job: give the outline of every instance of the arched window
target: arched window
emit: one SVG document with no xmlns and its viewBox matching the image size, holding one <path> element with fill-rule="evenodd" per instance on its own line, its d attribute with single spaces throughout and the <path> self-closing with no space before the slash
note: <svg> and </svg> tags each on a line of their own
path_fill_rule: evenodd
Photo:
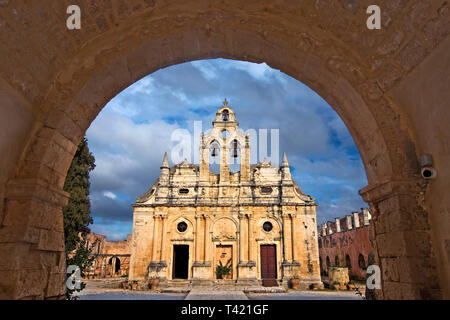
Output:
<svg viewBox="0 0 450 320">
<path fill-rule="evenodd" d="M 339 266 L 340 264 L 339 258 L 337 254 L 335 257 L 335 266 Z"/>
<path fill-rule="evenodd" d="M 352 269 L 350 256 L 348 254 L 345 256 L 346 264 L 346 265 L 350 271 Z"/>
<path fill-rule="evenodd" d="M 229 121 L 229 112 L 226 108 L 222 113 L 222 117 L 223 121 Z"/>
<path fill-rule="evenodd" d="M 210 148 L 210 156 L 209 160 L 210 168 L 209 168 L 211 172 L 218 173 L 220 172 L 220 147 L 219 143 L 215 140 L 210 144 L 209 150 Z"/>
<path fill-rule="evenodd" d="M 229 158 L 230 170 L 232 173 L 240 171 L 241 155 L 241 150 L 239 142 L 235 139 L 231 142 L 230 149 L 230 156 Z"/>
<path fill-rule="evenodd" d="M 327 267 L 330 267 L 331 266 L 331 262 L 329 256 L 327 256 L 326 259 L 326 263 Z"/>
<path fill-rule="evenodd" d="M 358 259 L 358 264 L 360 269 L 364 270 L 366 269 L 366 265 L 364 257 L 362 254 L 359 254 Z"/>
</svg>

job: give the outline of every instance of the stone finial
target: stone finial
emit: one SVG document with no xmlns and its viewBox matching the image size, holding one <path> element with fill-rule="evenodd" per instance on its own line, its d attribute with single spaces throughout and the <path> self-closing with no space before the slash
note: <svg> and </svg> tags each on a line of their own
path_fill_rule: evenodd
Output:
<svg viewBox="0 0 450 320">
<path fill-rule="evenodd" d="M 332 222 L 327 222 L 327 226 L 328 232 L 329 235 L 333 234 L 332 225 L 331 227 Z"/>
<path fill-rule="evenodd" d="M 337 233 L 341 232 L 340 221 L 340 219 L 339 218 L 335 218 L 336 229 L 336 233 Z"/>
<path fill-rule="evenodd" d="M 168 158 L 167 157 L 167 152 L 165 152 L 162 164 L 161 169 L 164 168 L 169 168 Z"/>
<path fill-rule="evenodd" d="M 362 209 L 363 217 L 363 222 L 364 226 L 366 226 L 370 224 L 371 216 L 368 208 L 360 208 Z"/>
<path fill-rule="evenodd" d="M 322 225 L 322 236 L 326 236 L 327 234 L 326 228 L 327 228 L 326 224 L 324 222 Z"/>
<path fill-rule="evenodd" d="M 352 230 L 353 226 L 352 225 L 352 219 L 350 215 L 346 215 L 346 220 L 347 230 Z"/>
<path fill-rule="evenodd" d="M 228 103 L 229 103 L 226 97 L 223 102 L 223 106 L 226 107 L 228 107 Z"/>
<path fill-rule="evenodd" d="M 353 216 L 354 224 L 355 228 L 359 228 L 360 227 L 359 214 L 358 212 L 353 212 Z"/>
<path fill-rule="evenodd" d="M 283 157 L 282 163 L 282 167 L 289 167 L 289 164 L 287 158 L 286 152 L 284 152 Z"/>
</svg>

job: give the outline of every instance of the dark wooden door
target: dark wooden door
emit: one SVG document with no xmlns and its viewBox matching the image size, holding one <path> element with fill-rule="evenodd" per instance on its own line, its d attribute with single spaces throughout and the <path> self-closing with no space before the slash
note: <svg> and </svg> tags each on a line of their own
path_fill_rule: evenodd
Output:
<svg viewBox="0 0 450 320">
<path fill-rule="evenodd" d="M 189 245 L 174 245 L 173 260 L 173 276 L 172 274 L 173 279 L 188 279 L 189 252 Z"/>
<path fill-rule="evenodd" d="M 261 252 L 260 256 L 261 260 L 261 277 L 263 281 L 263 286 L 276 286 L 277 284 L 276 280 L 277 276 L 276 263 L 276 249 L 275 245 L 261 245 Z"/>
</svg>

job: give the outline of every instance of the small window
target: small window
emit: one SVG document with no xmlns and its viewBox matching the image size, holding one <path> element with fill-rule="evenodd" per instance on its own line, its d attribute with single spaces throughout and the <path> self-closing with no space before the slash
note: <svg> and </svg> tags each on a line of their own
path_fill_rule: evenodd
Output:
<svg viewBox="0 0 450 320">
<path fill-rule="evenodd" d="M 183 233 L 184 232 L 186 231 L 188 226 L 187 225 L 185 222 L 180 222 L 179 224 L 178 222 L 177 229 L 178 231 Z"/>
<path fill-rule="evenodd" d="M 360 269 L 364 270 L 366 269 L 366 265 L 364 257 L 362 254 L 359 254 L 358 259 L 358 264 Z"/>
<path fill-rule="evenodd" d="M 222 137 L 223 139 L 227 139 L 229 135 L 229 132 L 227 130 L 223 130 L 222 133 Z"/>
<path fill-rule="evenodd" d="M 263 230 L 267 232 L 269 232 L 273 229 L 273 225 L 269 222 L 268 221 L 264 223 L 263 226 Z"/>
<path fill-rule="evenodd" d="M 271 187 L 261 187 L 261 193 L 264 194 L 271 194 L 273 190 L 272 189 Z"/>
<path fill-rule="evenodd" d="M 189 189 L 188 189 L 182 188 L 184 189 L 180 189 L 179 192 L 181 194 L 188 194 L 189 193 Z"/>
</svg>

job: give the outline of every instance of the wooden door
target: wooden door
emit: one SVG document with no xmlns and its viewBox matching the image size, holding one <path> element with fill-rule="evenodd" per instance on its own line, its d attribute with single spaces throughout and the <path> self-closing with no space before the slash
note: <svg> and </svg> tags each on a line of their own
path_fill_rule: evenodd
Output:
<svg viewBox="0 0 450 320">
<path fill-rule="evenodd" d="M 260 249 L 261 267 L 261 277 L 263 281 L 263 286 L 274 286 L 278 285 L 276 281 L 277 276 L 276 263 L 276 249 L 275 245 L 261 245 Z"/>
<path fill-rule="evenodd" d="M 216 264 L 218 266 L 220 261 L 224 267 L 228 263 L 231 267 L 231 271 L 229 275 L 223 277 L 223 279 L 232 279 L 233 277 L 233 271 L 232 266 L 233 268 L 232 257 L 232 246 L 230 245 L 217 245 L 216 248 L 216 257 L 215 255 Z"/>
</svg>

